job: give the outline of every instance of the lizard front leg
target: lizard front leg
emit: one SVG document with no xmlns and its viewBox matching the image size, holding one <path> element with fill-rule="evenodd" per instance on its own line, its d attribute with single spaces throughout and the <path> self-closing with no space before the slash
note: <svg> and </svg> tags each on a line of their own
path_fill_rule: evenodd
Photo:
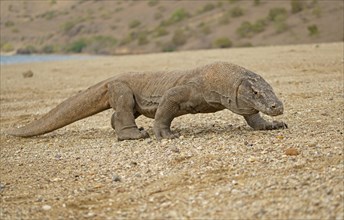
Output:
<svg viewBox="0 0 344 220">
<path fill-rule="evenodd" d="M 110 105 L 115 111 L 112 117 L 111 122 L 112 127 L 115 129 L 119 141 L 124 140 L 128 140 L 145 138 L 149 137 L 148 133 L 142 129 L 138 129 L 138 128 L 135 122 L 135 116 L 138 116 L 134 112 L 134 108 L 135 104 L 134 95 L 131 89 L 124 83 L 117 82 L 108 85 L 109 93 Z"/>
<path fill-rule="evenodd" d="M 244 116 L 244 117 L 249 126 L 256 130 L 270 130 L 281 129 L 285 129 L 289 126 L 283 122 L 279 121 L 275 121 L 271 122 L 267 121 L 261 117 L 259 113 L 255 113 L 257 114 L 247 115 Z"/>
<path fill-rule="evenodd" d="M 178 86 L 171 89 L 166 92 L 162 97 L 156 112 L 155 117 L 154 127 L 153 129 L 157 140 L 166 139 L 170 139 L 178 137 L 178 134 L 174 134 L 170 129 L 171 123 L 174 118 L 179 116 L 185 114 L 189 113 L 187 108 L 182 106 L 189 106 L 184 104 L 188 102 L 190 107 L 193 104 L 190 98 L 193 88 L 185 85 L 186 86 Z"/>
</svg>

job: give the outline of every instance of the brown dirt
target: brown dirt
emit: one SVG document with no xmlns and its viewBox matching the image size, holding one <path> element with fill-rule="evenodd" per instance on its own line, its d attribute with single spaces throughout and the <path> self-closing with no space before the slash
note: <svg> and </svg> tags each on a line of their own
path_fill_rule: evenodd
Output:
<svg viewBox="0 0 344 220">
<path fill-rule="evenodd" d="M 343 106 L 343 43 L 220 50 L 98 58 L 85 61 L 71 61 L 1 66 L 1 92 L 0 215 L 0 219 L 79 219 L 86 218 L 97 219 L 126 218 L 130 219 L 145 218 L 153 219 L 180 218 L 261 219 L 344 219 Z M 129 71 L 141 71 L 190 68 L 219 60 L 228 61 L 242 65 L 262 75 L 269 81 L 285 104 L 285 114 L 277 118 L 289 124 L 289 129 L 274 131 L 254 131 L 245 124 L 242 118 L 228 111 L 223 111 L 213 114 L 188 115 L 175 119 L 173 129 L 183 135 L 180 139 L 158 142 L 153 138 L 145 140 L 117 142 L 115 132 L 110 128 L 109 121 L 112 111 L 107 111 L 78 122 L 46 135 L 32 138 L 14 138 L 4 134 L 9 127 L 26 123 L 46 112 L 64 99 L 85 88 L 114 74 Z M 140 116 L 138 123 L 152 135 L 152 120 Z M 34 73 L 32 77 L 24 78 L 22 74 L 30 70 Z"/>
</svg>

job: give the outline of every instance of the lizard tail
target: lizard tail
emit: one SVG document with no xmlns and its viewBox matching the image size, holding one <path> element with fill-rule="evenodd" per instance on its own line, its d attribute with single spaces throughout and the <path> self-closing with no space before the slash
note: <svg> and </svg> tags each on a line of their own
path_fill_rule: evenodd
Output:
<svg viewBox="0 0 344 220">
<path fill-rule="evenodd" d="M 22 127 L 13 129 L 8 131 L 7 134 L 14 136 L 23 137 L 29 137 L 44 134 L 55 130 L 65 126 L 79 120 L 95 114 L 110 108 L 108 97 L 108 90 L 107 85 L 104 81 L 91 87 L 84 91 L 77 94 L 61 103 L 39 119 L 32 122 Z"/>
</svg>

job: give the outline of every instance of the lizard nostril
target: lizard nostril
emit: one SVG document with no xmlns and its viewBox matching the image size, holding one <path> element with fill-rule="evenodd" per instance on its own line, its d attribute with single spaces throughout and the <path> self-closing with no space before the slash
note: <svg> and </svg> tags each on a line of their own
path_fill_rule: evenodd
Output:
<svg viewBox="0 0 344 220">
<path fill-rule="evenodd" d="M 270 108 L 275 109 L 276 108 L 276 104 L 274 104 L 270 106 L 272 107 Z"/>
</svg>

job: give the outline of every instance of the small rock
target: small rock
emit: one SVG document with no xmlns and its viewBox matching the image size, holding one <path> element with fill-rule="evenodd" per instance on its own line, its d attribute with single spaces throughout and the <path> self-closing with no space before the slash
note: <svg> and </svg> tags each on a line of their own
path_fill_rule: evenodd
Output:
<svg viewBox="0 0 344 220">
<path fill-rule="evenodd" d="M 120 182 L 121 180 L 120 176 L 119 176 L 115 174 L 112 176 L 112 181 L 115 182 Z"/>
<path fill-rule="evenodd" d="M 284 137 L 283 135 L 277 135 L 276 138 L 281 140 L 285 138 Z"/>
<path fill-rule="evenodd" d="M 5 184 L 0 183 L 0 192 L 5 189 Z"/>
<path fill-rule="evenodd" d="M 285 150 L 285 154 L 289 156 L 296 156 L 300 154 L 298 150 L 295 148 L 291 148 L 293 147 L 289 148 Z"/>
<path fill-rule="evenodd" d="M 317 142 L 312 142 L 307 145 L 310 147 L 316 147 L 317 146 Z"/>
<path fill-rule="evenodd" d="M 43 205 L 42 208 L 43 210 L 47 211 L 51 209 L 52 207 L 49 205 Z"/>
<path fill-rule="evenodd" d="M 251 156 L 248 158 L 249 163 L 250 162 L 255 162 L 257 159 L 255 157 Z"/>
<path fill-rule="evenodd" d="M 22 74 L 24 78 L 29 78 L 33 77 L 33 73 L 30 69 L 29 71 L 23 72 Z"/>
<path fill-rule="evenodd" d="M 178 147 L 174 146 L 170 148 L 171 151 L 175 153 L 179 153 L 180 151 Z"/>
</svg>

